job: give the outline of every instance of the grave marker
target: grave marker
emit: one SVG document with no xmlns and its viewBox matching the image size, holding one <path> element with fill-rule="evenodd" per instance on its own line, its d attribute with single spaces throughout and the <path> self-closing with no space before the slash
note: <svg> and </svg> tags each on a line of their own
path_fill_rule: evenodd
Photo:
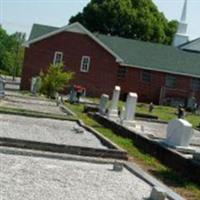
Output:
<svg viewBox="0 0 200 200">
<path fill-rule="evenodd" d="M 119 86 L 115 86 L 115 90 L 114 88 L 111 104 L 108 112 L 108 115 L 107 115 L 109 119 L 114 119 L 112 120 L 118 119 L 118 103 L 120 95 L 121 88 Z"/>
<path fill-rule="evenodd" d="M 124 119 L 123 117 L 122 123 L 124 126 L 131 127 L 135 127 L 136 125 L 136 123 L 134 119 L 135 119 L 135 115 L 137 100 L 138 97 L 136 93 L 132 93 L 130 92 L 127 97 L 127 98 L 125 106 Z"/>
<path fill-rule="evenodd" d="M 0 98 L 3 98 L 5 95 L 5 82 L 3 78 L 1 76 L 0 79 Z"/>
<path fill-rule="evenodd" d="M 170 121 L 167 128 L 167 137 L 165 142 L 169 144 L 169 145 L 176 146 L 188 147 L 190 143 L 191 139 L 193 135 L 193 131 L 192 126 L 189 122 L 183 119 L 177 119 Z"/>
<path fill-rule="evenodd" d="M 99 113 L 103 115 L 106 113 L 106 110 L 109 99 L 109 96 L 105 94 L 102 94 L 101 97 L 98 108 L 99 109 Z"/>
</svg>

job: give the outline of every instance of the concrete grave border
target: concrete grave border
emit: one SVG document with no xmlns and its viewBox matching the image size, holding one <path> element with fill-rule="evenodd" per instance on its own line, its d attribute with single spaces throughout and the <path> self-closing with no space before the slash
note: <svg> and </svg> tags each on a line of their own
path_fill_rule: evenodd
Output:
<svg viewBox="0 0 200 200">
<path fill-rule="evenodd" d="M 164 144 L 160 141 L 158 140 L 152 139 L 144 135 L 139 134 L 122 126 L 107 118 L 96 113 L 96 114 L 90 116 L 94 118 L 94 119 L 105 127 L 109 128 L 110 129 L 118 135 L 123 136 L 121 137 L 128 138 L 134 140 L 134 144 L 140 149 L 145 152 L 155 157 L 167 166 L 177 171 L 183 175 L 189 178 L 195 182 L 200 183 L 200 162 L 194 161 L 191 156 L 191 158 L 186 157 L 182 154 L 180 153 L 176 150 Z M 190 173 L 187 172 L 190 171 Z"/>
<path fill-rule="evenodd" d="M 79 126 L 85 129 L 92 134 L 97 138 L 98 138 L 103 145 L 109 148 L 109 149 L 92 148 L 88 147 L 71 145 L 58 144 L 43 142 L 41 142 L 26 140 L 17 139 L 5 137 L 0 137 L 0 146 L 4 146 L 11 147 L 29 149 L 44 151 L 47 151 L 61 153 L 65 153 L 78 155 L 87 156 L 92 156 L 106 158 L 111 158 L 127 160 L 128 158 L 128 153 L 117 145 L 115 144 L 111 141 L 92 128 L 88 126 L 86 126 L 81 120 L 73 119 L 65 120 L 68 121 L 72 121 L 76 122 Z M 53 119 L 56 120 L 58 119 Z"/>
<path fill-rule="evenodd" d="M 162 183 L 142 170 L 138 165 L 124 161 L 113 159 L 107 159 L 88 157 L 83 157 L 78 155 L 74 156 L 75 155 L 62 154 L 50 152 L 37 151 L 33 150 L 27 150 L 18 148 L 6 147 L 8 148 L 2 147 L 0 147 L 0 153 L 3 154 L 15 155 L 24 156 L 39 157 L 51 159 L 55 159 L 73 161 L 84 162 L 88 163 L 101 164 L 114 164 L 117 162 L 121 163 L 130 173 L 136 176 L 141 179 L 152 187 L 157 187 L 162 188 L 165 192 L 166 190 L 167 198 L 170 200 L 184 200 L 184 198 L 179 195 Z"/>
</svg>

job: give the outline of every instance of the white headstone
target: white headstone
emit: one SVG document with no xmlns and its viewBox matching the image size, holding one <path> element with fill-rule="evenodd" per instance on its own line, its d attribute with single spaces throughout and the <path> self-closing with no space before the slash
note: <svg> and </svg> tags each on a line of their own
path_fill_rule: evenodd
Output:
<svg viewBox="0 0 200 200">
<path fill-rule="evenodd" d="M 99 110 L 99 113 L 104 115 L 106 112 L 107 105 L 109 100 L 109 96 L 105 94 L 102 94 L 101 97 L 99 104 L 99 108 L 98 106 Z"/>
<path fill-rule="evenodd" d="M 137 100 L 138 97 L 136 93 L 129 93 L 127 97 L 125 108 L 124 119 L 122 120 L 122 124 L 125 126 L 131 127 L 132 126 L 136 126 L 136 124 L 134 118 L 135 120 L 135 115 Z"/>
<path fill-rule="evenodd" d="M 170 121 L 167 128 L 167 135 L 166 142 L 170 145 L 175 146 L 179 146 L 188 147 L 190 143 L 191 139 L 193 135 L 193 131 L 192 126 L 189 122 L 183 119 L 177 119 Z"/>
<path fill-rule="evenodd" d="M 111 104 L 108 112 L 108 118 L 111 119 L 118 119 L 118 103 L 120 95 L 121 88 L 119 86 L 115 86 L 115 90 L 114 88 Z"/>
</svg>

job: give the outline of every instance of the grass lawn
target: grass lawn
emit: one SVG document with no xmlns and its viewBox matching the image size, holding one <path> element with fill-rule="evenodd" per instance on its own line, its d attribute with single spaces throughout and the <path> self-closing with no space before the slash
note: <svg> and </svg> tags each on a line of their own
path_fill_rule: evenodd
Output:
<svg viewBox="0 0 200 200">
<path fill-rule="evenodd" d="M 177 117 L 177 108 L 166 106 L 154 106 L 154 109 L 152 113 L 149 113 L 148 108 L 148 104 L 142 103 L 138 103 L 137 105 L 136 112 L 139 113 L 149 114 L 157 116 L 160 120 L 166 121 L 168 122 L 173 119 Z M 196 127 L 200 125 L 200 115 L 193 114 L 188 112 L 186 112 L 186 114 L 185 119 L 189 121 L 194 127 Z M 99 99 L 97 98 L 90 98 L 90 100 L 96 103 L 100 102 L 99 101 Z M 120 100 L 119 105 L 120 110 L 125 103 L 122 101 L 121 102 Z"/>
<path fill-rule="evenodd" d="M 92 127 L 115 143 L 117 144 L 128 152 L 131 160 L 136 163 L 142 168 L 149 173 L 160 180 L 188 200 L 200 200 L 200 186 L 183 177 L 176 172 L 168 168 L 162 164 L 155 158 L 145 153 L 140 149 L 136 147 L 133 140 L 129 139 L 116 135 L 113 131 L 109 129 L 104 127 L 86 115 L 86 114 L 82 113 L 83 109 L 83 105 L 73 105 L 66 102 L 66 106 L 76 113 L 78 118 L 82 120 L 87 125 Z M 159 113 L 160 115 L 164 117 L 167 108 L 159 107 L 158 105 L 155 109 L 153 114 Z M 175 116 L 173 108 L 167 107 L 169 110 L 169 112 L 165 118 L 169 120 Z M 147 111 L 146 107 L 138 106 L 139 112 L 145 112 Z"/>
</svg>

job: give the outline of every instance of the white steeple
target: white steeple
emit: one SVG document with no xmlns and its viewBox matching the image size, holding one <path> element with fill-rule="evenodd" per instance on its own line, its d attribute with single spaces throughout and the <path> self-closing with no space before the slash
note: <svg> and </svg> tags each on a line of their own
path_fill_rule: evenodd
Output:
<svg viewBox="0 0 200 200">
<path fill-rule="evenodd" d="M 182 13 L 181 18 L 181 19 L 178 25 L 178 29 L 174 37 L 173 43 L 174 44 L 172 45 L 177 47 L 189 41 L 189 38 L 187 34 L 187 27 L 188 25 L 186 21 L 187 13 L 187 0 L 185 0 Z"/>
</svg>

